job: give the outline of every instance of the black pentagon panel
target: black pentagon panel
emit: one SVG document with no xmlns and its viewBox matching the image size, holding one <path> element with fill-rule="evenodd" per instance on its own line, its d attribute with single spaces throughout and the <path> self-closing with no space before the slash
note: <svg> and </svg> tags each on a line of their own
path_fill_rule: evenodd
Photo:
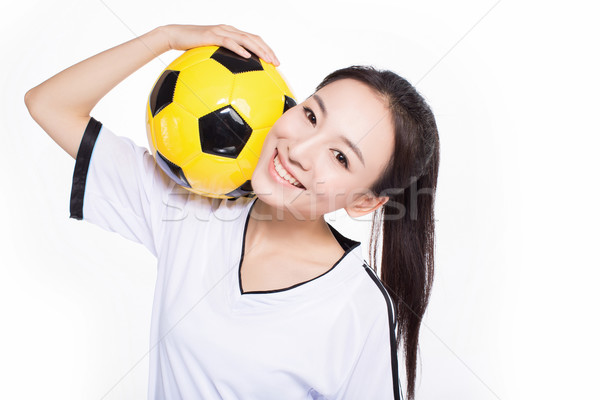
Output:
<svg viewBox="0 0 600 400">
<path fill-rule="evenodd" d="M 164 157 L 161 153 L 157 151 L 156 154 L 157 155 L 156 159 L 157 163 L 166 174 L 174 181 L 181 186 L 188 188 L 192 188 L 181 168 Z"/>
<path fill-rule="evenodd" d="M 230 192 L 225 194 L 227 196 L 234 197 L 227 200 L 235 200 L 236 198 L 243 197 L 252 197 L 253 191 L 250 180 L 245 181 L 241 186 L 234 190 Z"/>
<path fill-rule="evenodd" d="M 229 105 L 210 113 L 198 119 L 200 140 L 202 152 L 235 159 L 240 153 L 249 139 L 252 133 L 252 129 L 232 107 Z"/>
<path fill-rule="evenodd" d="M 249 50 L 247 51 L 251 54 L 251 58 L 245 58 L 230 50 L 222 47 L 221 47 L 212 54 L 211 58 L 218 62 L 234 74 L 255 71 L 263 70 L 263 68 L 258 57 L 254 53 Z"/>
<path fill-rule="evenodd" d="M 284 95 L 285 98 L 283 111 L 282 114 L 284 113 L 289 109 L 297 105 L 296 101 L 292 98 L 286 95 Z"/>
<path fill-rule="evenodd" d="M 165 70 L 156 83 L 150 95 L 150 107 L 153 117 L 173 101 L 173 97 L 179 73 L 179 71 Z"/>
</svg>

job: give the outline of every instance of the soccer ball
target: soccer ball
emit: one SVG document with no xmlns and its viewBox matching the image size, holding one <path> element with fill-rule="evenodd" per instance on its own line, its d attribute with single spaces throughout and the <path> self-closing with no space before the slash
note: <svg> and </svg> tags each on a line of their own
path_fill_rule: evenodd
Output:
<svg viewBox="0 0 600 400">
<path fill-rule="evenodd" d="M 259 158 L 264 140 L 272 125 L 286 110 L 297 104 L 285 81 L 273 65 L 265 62 L 252 53 L 250 58 L 246 59 L 227 49 L 215 46 L 206 46 L 188 50 L 166 67 L 155 83 L 149 96 L 146 111 L 146 125 L 149 144 L 157 163 L 168 176 L 181 186 L 197 194 L 210 197 L 233 199 L 243 196 L 254 196 L 250 180 Z"/>
</svg>

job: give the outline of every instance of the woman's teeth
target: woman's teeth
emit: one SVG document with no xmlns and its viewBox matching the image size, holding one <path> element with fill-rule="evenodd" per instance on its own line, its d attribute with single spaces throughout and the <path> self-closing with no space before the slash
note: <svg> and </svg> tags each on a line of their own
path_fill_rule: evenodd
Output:
<svg viewBox="0 0 600 400">
<path fill-rule="evenodd" d="M 304 187 L 294 178 L 287 172 L 281 164 L 278 158 L 277 154 L 274 159 L 274 165 L 278 175 L 293 185 L 300 188 Z"/>
</svg>

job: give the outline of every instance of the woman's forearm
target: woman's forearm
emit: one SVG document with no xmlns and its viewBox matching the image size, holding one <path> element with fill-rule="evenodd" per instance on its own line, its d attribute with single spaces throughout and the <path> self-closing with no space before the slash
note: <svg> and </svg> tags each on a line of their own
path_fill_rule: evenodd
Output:
<svg viewBox="0 0 600 400">
<path fill-rule="evenodd" d="M 76 158 L 80 143 L 90 118 L 90 112 L 103 97 L 120 82 L 154 58 L 170 49 L 168 37 L 164 34 L 163 28 L 159 27 L 139 37 L 107 50 L 78 63 L 60 72 L 27 92 L 25 96 L 25 103 L 32 117 L 55 142 L 72 157 Z"/>
</svg>

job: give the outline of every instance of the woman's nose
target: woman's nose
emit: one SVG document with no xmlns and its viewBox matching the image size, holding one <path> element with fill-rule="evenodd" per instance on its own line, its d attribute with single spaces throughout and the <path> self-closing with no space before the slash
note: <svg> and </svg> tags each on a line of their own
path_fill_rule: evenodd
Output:
<svg viewBox="0 0 600 400">
<path fill-rule="evenodd" d="M 313 166 L 318 153 L 317 149 L 318 145 L 318 139 L 317 135 L 313 135 L 301 139 L 297 139 L 288 143 L 288 154 L 289 162 L 306 171 L 310 170 Z"/>
</svg>

